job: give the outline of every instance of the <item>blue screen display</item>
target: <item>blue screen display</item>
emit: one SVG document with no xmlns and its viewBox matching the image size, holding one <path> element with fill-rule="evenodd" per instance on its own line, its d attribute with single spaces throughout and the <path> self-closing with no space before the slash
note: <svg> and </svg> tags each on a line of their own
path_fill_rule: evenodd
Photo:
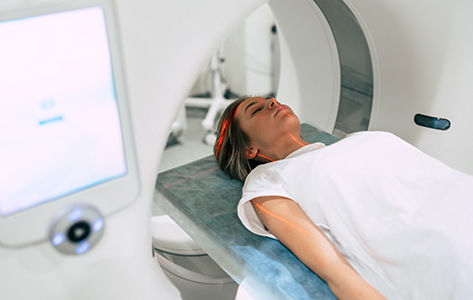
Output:
<svg viewBox="0 0 473 300">
<path fill-rule="evenodd" d="M 69 11 L 0 22 L 0 83 L 0 215 L 6 216 L 125 175 L 127 171 L 121 128 L 104 13 L 102 7 L 92 7 Z"/>
</svg>

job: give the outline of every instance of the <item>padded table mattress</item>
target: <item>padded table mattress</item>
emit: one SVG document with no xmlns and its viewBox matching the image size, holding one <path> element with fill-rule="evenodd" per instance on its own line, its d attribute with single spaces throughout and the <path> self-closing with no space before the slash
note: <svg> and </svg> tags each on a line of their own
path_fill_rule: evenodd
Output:
<svg viewBox="0 0 473 300">
<path fill-rule="evenodd" d="M 166 213 L 210 255 L 236 282 L 240 283 L 245 279 L 247 286 L 249 281 L 250 291 L 256 299 L 335 299 L 325 282 L 303 264 L 283 245 L 279 241 L 253 234 L 242 225 L 237 215 L 237 205 L 241 196 L 242 182 L 237 179 L 233 179 L 219 168 L 213 155 L 182 166 L 160 173 L 157 178 L 155 200 L 160 208 Z M 301 124 L 301 136 L 308 142 L 322 142 L 328 145 L 336 142 L 338 138 L 307 124 Z"/>
</svg>

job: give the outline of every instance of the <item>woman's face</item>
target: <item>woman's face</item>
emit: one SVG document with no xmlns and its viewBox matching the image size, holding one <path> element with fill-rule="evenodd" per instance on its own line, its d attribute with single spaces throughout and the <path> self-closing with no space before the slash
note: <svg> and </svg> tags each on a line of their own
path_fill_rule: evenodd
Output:
<svg viewBox="0 0 473 300">
<path fill-rule="evenodd" d="M 251 146 L 266 148 L 291 135 L 299 135 L 300 129 L 300 124 L 299 120 L 289 106 L 280 104 L 273 98 L 252 97 L 245 100 L 239 105 L 234 115 L 238 119 L 241 129 L 246 133 L 250 140 Z"/>
</svg>

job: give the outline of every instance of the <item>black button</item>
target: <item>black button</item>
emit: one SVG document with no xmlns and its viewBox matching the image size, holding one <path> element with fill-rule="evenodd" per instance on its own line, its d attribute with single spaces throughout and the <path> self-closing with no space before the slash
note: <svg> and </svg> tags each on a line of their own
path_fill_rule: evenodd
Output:
<svg viewBox="0 0 473 300">
<path fill-rule="evenodd" d="M 79 221 L 75 223 L 74 223 L 69 229 L 67 233 L 68 238 L 71 242 L 76 243 L 80 242 L 84 240 L 89 236 L 90 232 L 90 226 L 88 222 L 84 221 Z"/>
<path fill-rule="evenodd" d="M 449 120 L 436 117 L 429 116 L 421 114 L 416 114 L 414 118 L 414 121 L 417 125 L 434 129 L 443 130 L 447 130 L 450 128 L 451 124 Z"/>
</svg>

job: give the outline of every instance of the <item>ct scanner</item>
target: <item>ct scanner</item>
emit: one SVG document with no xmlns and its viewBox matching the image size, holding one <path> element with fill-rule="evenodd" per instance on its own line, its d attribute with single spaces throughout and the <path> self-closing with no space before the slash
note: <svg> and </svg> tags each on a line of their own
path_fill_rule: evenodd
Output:
<svg viewBox="0 0 473 300">
<path fill-rule="evenodd" d="M 1 299 L 179 299 L 179 294 L 152 260 L 150 250 L 149 220 L 158 163 L 172 122 L 189 90 L 206 61 L 235 25 L 266 1 L 260 0 L 204 0 L 196 1 L 134 0 L 15 0 L 0 2 L 0 77 L 2 84 L 0 103 L 0 277 Z M 444 1 L 290 0 L 271 0 L 269 4 L 276 18 L 279 31 L 284 38 L 278 99 L 292 106 L 302 120 L 328 132 L 333 132 L 344 88 L 369 97 L 371 114 L 365 129 L 391 131 L 455 168 L 473 174 L 471 127 L 473 88 L 470 82 L 473 77 L 473 2 L 466 0 Z"/>
</svg>

